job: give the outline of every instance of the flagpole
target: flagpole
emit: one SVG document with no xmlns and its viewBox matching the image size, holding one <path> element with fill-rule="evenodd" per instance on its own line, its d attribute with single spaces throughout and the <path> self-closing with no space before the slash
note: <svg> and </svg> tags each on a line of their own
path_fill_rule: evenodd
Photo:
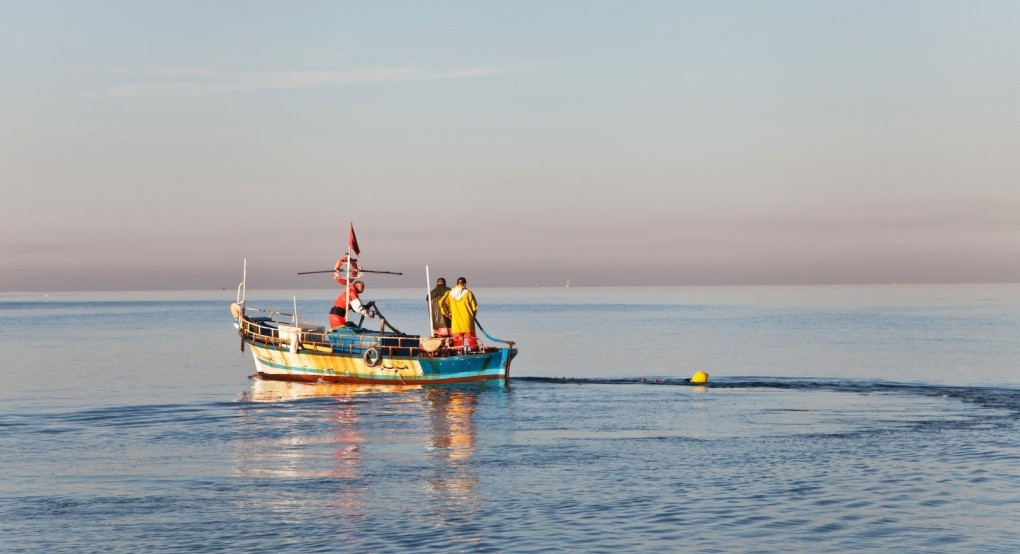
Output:
<svg viewBox="0 0 1020 554">
<path fill-rule="evenodd" d="M 345 314 L 345 318 L 349 315 L 350 297 L 349 298 L 351 273 L 351 251 L 352 243 L 351 236 L 353 233 L 353 223 L 350 221 L 347 255 L 348 265 L 346 275 L 346 283 L 345 294 L 347 306 L 344 306 Z"/>
</svg>

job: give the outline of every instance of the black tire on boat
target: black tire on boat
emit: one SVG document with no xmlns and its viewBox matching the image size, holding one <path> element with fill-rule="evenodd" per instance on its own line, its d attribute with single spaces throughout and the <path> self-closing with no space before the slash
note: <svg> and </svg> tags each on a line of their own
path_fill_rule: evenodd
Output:
<svg viewBox="0 0 1020 554">
<path fill-rule="evenodd" d="M 375 346 L 371 346 L 364 351 L 362 358 L 366 366 L 370 367 L 374 367 L 378 365 L 381 361 L 381 354 L 379 349 Z"/>
</svg>

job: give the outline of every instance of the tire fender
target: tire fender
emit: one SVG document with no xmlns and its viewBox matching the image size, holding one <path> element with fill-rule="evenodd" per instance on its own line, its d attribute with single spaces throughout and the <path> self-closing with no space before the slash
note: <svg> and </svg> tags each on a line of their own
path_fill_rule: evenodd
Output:
<svg viewBox="0 0 1020 554">
<path fill-rule="evenodd" d="M 370 367 L 374 367 L 380 364 L 382 360 L 381 352 L 377 346 L 371 346 L 365 350 L 362 356 L 362 359 L 366 366 Z"/>
</svg>

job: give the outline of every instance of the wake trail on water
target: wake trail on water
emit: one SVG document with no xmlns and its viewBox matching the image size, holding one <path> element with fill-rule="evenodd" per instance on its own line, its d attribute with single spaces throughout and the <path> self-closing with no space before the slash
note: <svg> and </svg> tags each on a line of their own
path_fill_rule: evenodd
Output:
<svg viewBox="0 0 1020 554">
<path fill-rule="evenodd" d="M 998 417 L 1013 421 L 1020 420 L 1020 388 L 977 386 L 955 386 L 870 380 L 769 377 L 732 377 L 714 378 L 706 384 L 692 384 L 689 379 L 654 377 L 583 378 L 518 376 L 511 379 L 510 383 L 531 383 L 541 386 L 573 385 L 691 387 L 706 390 L 783 390 L 797 393 L 830 392 L 864 395 L 880 394 L 922 398 L 936 398 L 954 400 L 978 407 L 999 411 Z M 0 412 L 0 432 L 31 432 L 49 435 L 72 433 L 82 429 L 123 428 L 145 429 L 176 428 L 180 426 L 202 428 L 216 425 L 231 426 L 240 415 L 232 408 L 242 406 L 249 417 L 261 410 L 273 411 L 272 402 L 266 405 L 243 400 L 239 402 L 224 401 L 211 403 L 109 406 L 65 411 L 48 411 L 40 413 Z M 331 402 L 332 394 L 308 396 L 301 404 L 314 411 L 318 404 Z M 388 394 L 366 394 L 357 402 L 393 401 Z M 424 388 L 461 388 L 465 385 L 437 385 Z M 477 393 L 489 389 L 477 387 Z"/>
<path fill-rule="evenodd" d="M 548 384 L 601 385 L 639 385 L 701 387 L 712 389 L 777 389 L 808 392 L 819 391 L 866 394 L 876 394 L 880 393 L 929 397 L 951 398 L 989 408 L 1007 410 L 1020 419 L 1020 389 L 1003 387 L 973 386 L 950 386 L 934 384 L 903 383 L 873 380 L 787 378 L 781 377 L 738 377 L 715 379 L 705 384 L 693 384 L 690 379 L 650 377 L 598 378 L 514 377 L 512 381 Z"/>
</svg>

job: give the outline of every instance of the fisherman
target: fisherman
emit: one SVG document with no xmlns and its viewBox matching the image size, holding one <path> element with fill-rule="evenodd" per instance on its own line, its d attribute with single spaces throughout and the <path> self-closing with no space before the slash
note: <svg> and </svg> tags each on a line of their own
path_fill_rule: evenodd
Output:
<svg viewBox="0 0 1020 554">
<path fill-rule="evenodd" d="M 443 313 L 440 306 L 440 302 L 447 292 L 451 290 L 446 284 L 445 278 L 441 277 L 437 279 L 435 288 L 431 290 L 427 299 L 430 304 L 430 312 L 432 320 L 432 337 L 451 337 L 451 319 Z"/>
<path fill-rule="evenodd" d="M 476 300 L 473 294 L 466 286 L 466 281 L 465 277 L 459 277 L 454 289 L 447 291 L 441 300 L 440 304 L 443 314 L 451 319 L 451 328 L 454 347 L 463 346 L 466 340 L 468 350 L 476 350 L 480 346 L 475 333 L 475 319 L 478 308 Z"/>
<path fill-rule="evenodd" d="M 337 297 L 329 313 L 330 328 L 344 327 L 348 325 L 347 318 L 348 311 L 352 311 L 371 318 L 375 317 L 374 302 L 362 303 L 359 296 L 365 289 L 365 283 L 360 280 L 349 282 L 352 271 L 357 274 L 356 266 L 349 265 L 346 278 L 341 269 L 344 264 L 348 263 L 346 256 L 337 262 L 334 269 L 334 277 L 338 284 L 344 287 L 344 291 Z M 349 326 L 355 326 L 351 322 Z"/>
<path fill-rule="evenodd" d="M 355 326 L 354 322 L 348 322 L 346 318 L 349 312 L 354 312 L 367 317 L 374 318 L 377 312 L 373 309 L 375 304 L 373 300 L 364 305 L 358 296 L 365 291 L 365 285 L 363 281 L 358 280 L 351 283 L 337 298 L 329 313 L 330 328 L 334 328 L 348 326 Z M 346 281 L 338 279 L 338 282 L 342 285 L 346 285 Z"/>
</svg>

